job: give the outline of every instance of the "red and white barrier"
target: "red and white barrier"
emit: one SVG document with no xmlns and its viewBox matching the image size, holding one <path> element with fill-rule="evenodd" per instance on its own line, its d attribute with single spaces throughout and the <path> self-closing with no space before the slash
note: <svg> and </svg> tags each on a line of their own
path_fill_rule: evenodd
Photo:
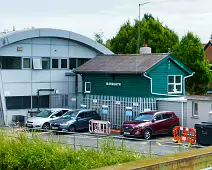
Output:
<svg viewBox="0 0 212 170">
<path fill-rule="evenodd" d="M 92 120 L 90 120 L 89 123 L 89 132 L 92 133 L 105 134 L 109 135 L 111 133 L 110 122 L 108 121 Z"/>
</svg>

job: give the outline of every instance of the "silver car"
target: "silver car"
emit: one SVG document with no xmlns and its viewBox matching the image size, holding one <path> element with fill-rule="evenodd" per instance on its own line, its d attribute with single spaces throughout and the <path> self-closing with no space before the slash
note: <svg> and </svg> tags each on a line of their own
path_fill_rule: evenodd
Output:
<svg viewBox="0 0 212 170">
<path fill-rule="evenodd" d="M 54 108 L 52 109 L 47 109 L 41 112 L 37 115 L 28 119 L 26 123 L 26 127 L 31 128 L 39 128 L 49 130 L 50 128 L 50 120 L 55 120 L 57 119 L 71 109 L 58 108 Z"/>
</svg>

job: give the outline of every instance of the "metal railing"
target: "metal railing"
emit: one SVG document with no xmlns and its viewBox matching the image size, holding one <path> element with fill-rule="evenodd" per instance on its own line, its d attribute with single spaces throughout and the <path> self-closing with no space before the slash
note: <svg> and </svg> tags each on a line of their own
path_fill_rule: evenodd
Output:
<svg viewBox="0 0 212 170">
<path fill-rule="evenodd" d="M 194 145 L 191 147 L 188 145 L 182 143 L 178 144 L 177 144 L 173 142 L 165 142 L 158 140 L 147 140 L 134 138 L 130 138 L 121 136 L 117 136 L 96 134 L 84 133 L 71 132 L 57 131 L 51 130 L 33 129 L 23 128 L 20 132 L 28 132 L 29 137 L 33 140 L 33 137 L 38 137 L 45 141 L 46 142 L 55 142 L 59 144 L 71 146 L 73 149 L 77 149 L 81 147 L 90 148 L 101 149 L 102 144 L 107 143 L 108 141 L 112 142 L 115 146 L 119 147 L 119 149 L 120 153 L 124 148 L 127 152 L 136 153 L 140 153 L 148 156 L 155 157 L 187 151 L 193 149 Z M 16 128 L 8 128 L 14 132 L 16 131 Z M 12 134 L 11 137 L 15 137 Z M 202 147 L 200 146 L 195 146 L 196 147 Z"/>
</svg>

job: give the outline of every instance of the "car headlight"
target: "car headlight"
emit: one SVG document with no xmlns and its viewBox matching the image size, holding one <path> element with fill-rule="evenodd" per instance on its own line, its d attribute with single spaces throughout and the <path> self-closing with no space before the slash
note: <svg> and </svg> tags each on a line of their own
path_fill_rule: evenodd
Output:
<svg viewBox="0 0 212 170">
<path fill-rule="evenodd" d="M 142 128 L 144 128 L 144 125 L 138 125 L 134 127 L 133 128 L 133 129 Z"/>
<path fill-rule="evenodd" d="M 63 123 L 59 125 L 63 126 L 67 126 L 69 124 L 67 123 Z"/>
</svg>

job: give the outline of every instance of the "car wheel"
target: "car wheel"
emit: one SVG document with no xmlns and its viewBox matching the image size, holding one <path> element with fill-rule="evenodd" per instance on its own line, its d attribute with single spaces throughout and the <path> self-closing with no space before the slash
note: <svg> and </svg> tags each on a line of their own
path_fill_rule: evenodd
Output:
<svg viewBox="0 0 212 170">
<path fill-rule="evenodd" d="M 169 132 L 169 135 L 174 136 L 174 128 L 177 126 L 172 126 Z"/>
<path fill-rule="evenodd" d="M 144 139 L 149 140 L 151 137 L 152 133 L 150 129 L 146 129 L 143 133 L 143 137 Z"/>
<path fill-rule="evenodd" d="M 76 130 L 75 126 L 73 125 L 70 126 L 68 131 L 71 132 L 75 132 Z"/>
<path fill-rule="evenodd" d="M 44 123 L 42 127 L 42 129 L 49 130 L 50 130 L 50 124 L 48 123 Z"/>
</svg>

